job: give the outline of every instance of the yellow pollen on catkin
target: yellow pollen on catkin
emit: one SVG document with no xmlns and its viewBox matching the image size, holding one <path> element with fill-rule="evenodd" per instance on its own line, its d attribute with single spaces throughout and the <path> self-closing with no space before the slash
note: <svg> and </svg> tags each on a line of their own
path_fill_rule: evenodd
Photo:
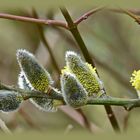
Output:
<svg viewBox="0 0 140 140">
<path fill-rule="evenodd" d="M 96 73 L 96 67 L 93 68 L 91 64 L 87 63 L 86 64 L 92 73 Z"/>
<path fill-rule="evenodd" d="M 73 73 L 72 72 L 66 65 L 61 71 L 62 76 L 65 72 Z"/>
<path fill-rule="evenodd" d="M 130 81 L 132 85 L 136 90 L 140 90 L 140 70 L 136 71 L 135 69 L 133 73 L 132 74 L 132 78 L 131 76 Z"/>
</svg>

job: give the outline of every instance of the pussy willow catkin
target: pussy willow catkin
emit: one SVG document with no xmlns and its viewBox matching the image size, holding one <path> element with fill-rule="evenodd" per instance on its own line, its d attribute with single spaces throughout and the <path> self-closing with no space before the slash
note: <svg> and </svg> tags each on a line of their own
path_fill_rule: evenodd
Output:
<svg viewBox="0 0 140 140">
<path fill-rule="evenodd" d="M 18 109 L 18 108 L 20 104 L 23 100 L 22 96 L 16 92 L 12 91 L 4 90 L 0 90 L 0 110 L 4 112 L 8 112 L 13 111 L 17 109 Z"/>
<path fill-rule="evenodd" d="M 78 56 L 75 52 L 69 51 L 67 52 L 66 53 L 65 59 L 66 61 L 66 67 L 64 71 L 69 71 L 74 74 L 86 90 L 89 96 L 99 97 L 100 96 L 104 93 L 102 92 L 101 92 L 103 88 L 103 85 L 96 72 L 95 68 L 93 68 L 90 64 L 86 63 L 83 61 L 82 60 L 79 55 Z"/>
<path fill-rule="evenodd" d="M 78 80 L 75 76 L 75 75 L 72 74 L 68 72 L 64 72 L 63 74 L 62 72 L 61 79 L 61 88 L 65 102 L 69 105 L 76 108 L 79 107 L 80 107 L 86 104 L 88 96 L 87 92 L 86 91 L 83 86 L 82 86 Z"/>
<path fill-rule="evenodd" d="M 53 82 L 51 77 L 49 73 L 40 65 L 36 59 L 33 54 L 30 53 L 25 50 L 20 49 L 20 50 L 17 51 L 17 58 L 21 71 L 19 78 L 19 79 L 18 83 L 20 88 L 28 89 L 26 88 L 28 88 L 36 90 L 46 92 L 51 84 L 52 87 Z M 46 111 L 55 111 L 56 109 L 57 104 L 61 104 L 59 99 L 58 101 L 53 99 L 39 98 L 34 98 L 30 100 L 35 104 L 35 105 L 41 109 L 45 110 Z M 59 91 L 56 90 L 57 93 L 60 94 Z"/>
</svg>

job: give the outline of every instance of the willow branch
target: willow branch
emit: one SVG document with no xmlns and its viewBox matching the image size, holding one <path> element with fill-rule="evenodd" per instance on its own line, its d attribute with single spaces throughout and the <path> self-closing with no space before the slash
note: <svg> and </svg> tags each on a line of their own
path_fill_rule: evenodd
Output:
<svg viewBox="0 0 140 140">
<path fill-rule="evenodd" d="M 124 13 L 122 9 L 118 8 L 108 8 L 107 10 L 118 13 L 122 14 L 123 13 Z M 140 9 L 125 9 L 128 11 L 132 12 L 134 14 L 139 15 L 140 13 Z"/>
<path fill-rule="evenodd" d="M 132 18 L 139 24 L 140 24 L 140 16 L 136 15 L 135 12 L 132 11 L 132 10 L 118 9 L 119 10 L 114 10 L 114 12 L 122 13 L 127 15 Z M 113 11 L 113 10 L 112 9 L 112 11 Z"/>
<path fill-rule="evenodd" d="M 21 89 L 17 87 L 5 85 L 1 83 L 0 84 L 0 90 L 5 90 L 14 91 L 20 94 L 22 95 L 20 96 L 22 96 L 24 100 L 26 100 L 30 98 L 44 98 L 53 99 L 62 100 L 63 102 L 63 98 L 61 94 L 57 94 L 56 91 L 55 93 L 52 87 L 49 87 L 48 91 L 46 92 L 42 92 L 35 90 L 29 90 Z"/>
<path fill-rule="evenodd" d="M 125 108 L 125 109 L 129 111 L 134 108 L 136 107 L 140 107 L 140 99 L 128 99 L 120 98 L 116 98 L 112 97 L 114 98 L 105 98 L 107 99 L 99 98 L 94 99 L 96 98 L 90 98 L 87 103 L 87 105 L 108 105 L 121 106 Z"/>
<path fill-rule="evenodd" d="M 46 19 L 48 20 L 44 19 L 39 19 L 28 17 L 20 16 L 9 14 L 4 13 L 0 13 L 0 18 L 9 19 L 19 21 L 27 22 L 39 24 L 49 25 L 62 27 L 67 29 L 67 26 L 65 22 L 58 20 L 54 20 Z"/>
<path fill-rule="evenodd" d="M 121 106 L 125 108 L 125 109 L 129 111 L 130 110 L 136 107 L 140 107 L 140 100 L 139 98 L 135 99 L 131 99 L 121 98 L 109 97 L 109 96 L 105 98 L 91 98 L 91 96 L 88 100 L 86 105 L 105 105 L 109 106 L 107 105 Z M 24 100 L 26 100 L 30 98 L 45 98 L 50 99 L 63 100 L 63 98 L 61 94 L 59 95 L 52 91 L 54 90 L 50 87 L 50 90 L 48 90 L 49 93 L 37 91 L 25 90 L 17 88 L 12 86 L 8 86 L 0 83 L 0 90 L 6 90 L 13 91 L 17 92 L 21 94 Z M 66 105 L 66 103 L 63 104 Z"/>
<path fill-rule="evenodd" d="M 64 17 L 67 22 L 69 30 L 72 34 L 74 38 L 79 46 L 82 52 L 84 57 L 85 57 L 85 60 L 89 63 L 94 67 L 95 67 L 95 66 L 94 62 L 93 62 L 91 57 L 85 44 L 78 29 L 76 24 L 73 21 L 71 17 L 66 8 L 62 7 L 64 8 L 60 8 L 62 13 Z M 115 131 L 120 131 L 120 129 L 116 118 L 113 111 L 112 112 L 112 108 L 108 105 L 106 105 L 104 106 L 109 119 L 112 126 Z M 104 91 L 106 94 L 105 90 L 104 88 Z M 97 73 L 98 75 L 98 72 Z"/>
<path fill-rule="evenodd" d="M 99 7 L 95 8 L 87 12 L 81 16 L 76 20 L 73 22 L 77 25 L 81 23 L 81 22 L 85 20 L 90 16 L 99 11 L 103 9 L 105 7 Z"/>
</svg>

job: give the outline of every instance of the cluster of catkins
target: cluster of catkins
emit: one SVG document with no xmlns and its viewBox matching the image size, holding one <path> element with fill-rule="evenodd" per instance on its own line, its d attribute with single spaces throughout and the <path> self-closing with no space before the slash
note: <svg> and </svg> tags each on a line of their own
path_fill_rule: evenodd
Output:
<svg viewBox="0 0 140 140">
<path fill-rule="evenodd" d="M 57 93 L 62 95 L 64 99 L 63 101 L 55 99 L 39 98 L 30 98 L 30 101 L 36 106 L 45 111 L 56 111 L 57 107 L 64 104 L 64 101 L 68 105 L 69 105 L 75 108 L 82 107 L 80 106 L 86 105 L 86 103 L 89 97 L 95 98 L 100 97 L 104 95 L 103 85 L 96 72 L 96 68 L 94 68 L 89 64 L 83 61 L 80 56 L 76 54 L 77 53 L 71 51 L 67 51 L 65 57 L 66 65 L 62 71 L 61 74 L 60 78 L 61 86 L 61 91 L 57 90 L 53 85 L 54 83 L 50 75 L 43 66 L 40 65 L 36 59 L 34 55 L 25 50 L 21 49 L 17 51 L 17 58 L 21 71 L 19 75 L 18 82 L 18 84 L 19 88 L 29 90 L 35 90 L 43 92 L 46 94 L 50 87 L 54 90 L 53 91 Z M 0 101 L 0 107 L 3 106 L 3 111 L 7 112 L 16 109 L 22 101 L 22 97 L 21 97 L 16 93 L 9 93 L 9 94 L 14 96 L 16 100 L 12 100 L 13 107 L 13 109 L 9 103 L 6 108 Z"/>
</svg>

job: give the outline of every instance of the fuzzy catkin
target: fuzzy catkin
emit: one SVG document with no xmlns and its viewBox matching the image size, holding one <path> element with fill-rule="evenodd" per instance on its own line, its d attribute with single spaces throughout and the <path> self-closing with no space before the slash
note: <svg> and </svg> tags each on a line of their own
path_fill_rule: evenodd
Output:
<svg viewBox="0 0 140 140">
<path fill-rule="evenodd" d="M 102 89 L 103 88 L 100 80 L 96 73 L 95 69 L 93 68 L 92 67 L 90 64 L 83 62 L 81 58 L 74 52 L 68 51 L 66 54 L 66 58 L 65 56 L 66 62 L 66 69 L 68 69 L 71 73 L 75 74 L 75 75 L 80 82 L 86 90 L 87 91 L 89 96 L 93 96 L 96 97 L 100 96 L 101 93 L 100 92 Z"/>
<path fill-rule="evenodd" d="M 23 100 L 22 96 L 18 93 L 13 91 L 4 90 L 0 90 L 0 110 L 4 112 L 8 112 L 13 111 L 19 108 L 20 104 Z"/>
<path fill-rule="evenodd" d="M 81 107 L 81 106 L 85 105 L 87 101 L 87 96 L 88 98 L 86 90 L 84 88 L 73 74 L 66 72 L 64 72 L 61 76 L 61 88 L 65 102 L 69 105 L 75 108 Z"/>
<path fill-rule="evenodd" d="M 53 84 L 53 80 L 52 80 L 50 75 L 38 62 L 34 56 L 35 55 L 33 55 L 25 50 L 18 50 L 17 53 L 17 59 L 21 69 L 24 73 L 26 77 L 34 88 L 40 91 L 42 91 L 47 90 L 48 86 Z"/>
<path fill-rule="evenodd" d="M 17 58 L 21 71 L 18 82 L 19 87 L 24 89 L 28 89 L 32 90 L 32 89 L 36 90 L 41 91 L 43 92 L 48 90 L 49 86 L 53 84 L 53 82 L 50 75 L 38 62 L 32 54 L 25 50 L 18 50 L 17 53 Z M 30 99 L 34 105 L 41 109 L 45 111 L 56 111 L 57 101 L 58 101 L 58 104 L 60 104 L 60 101 L 57 100 L 52 99 L 40 98 L 34 98 Z M 59 95 L 59 92 L 58 93 Z"/>
</svg>

